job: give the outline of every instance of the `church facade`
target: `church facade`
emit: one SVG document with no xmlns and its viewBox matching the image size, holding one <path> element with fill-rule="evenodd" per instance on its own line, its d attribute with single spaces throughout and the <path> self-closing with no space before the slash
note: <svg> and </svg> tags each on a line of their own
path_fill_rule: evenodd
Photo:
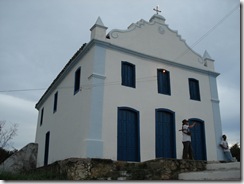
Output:
<svg viewBox="0 0 244 184">
<path fill-rule="evenodd" d="M 192 129 L 192 142 L 195 160 L 223 160 L 222 150 L 218 146 L 222 133 L 216 77 L 220 74 L 215 72 L 213 60 L 206 51 L 202 56 L 191 49 L 176 31 L 171 30 L 165 22 L 165 18 L 158 14 L 154 14 L 149 21 L 141 20 L 132 24 L 125 30 L 114 29 L 106 33 L 107 28 L 99 17 L 91 30 L 91 38 L 89 43 L 83 45 L 70 60 L 37 103 L 35 108 L 39 111 L 35 141 L 38 145 L 37 167 L 49 164 L 55 161 L 71 157 L 90 158 L 103 158 L 115 160 L 138 162 L 158 158 L 174 158 L 181 159 L 183 149 L 181 128 L 183 119 L 187 119 L 198 124 Z"/>
</svg>

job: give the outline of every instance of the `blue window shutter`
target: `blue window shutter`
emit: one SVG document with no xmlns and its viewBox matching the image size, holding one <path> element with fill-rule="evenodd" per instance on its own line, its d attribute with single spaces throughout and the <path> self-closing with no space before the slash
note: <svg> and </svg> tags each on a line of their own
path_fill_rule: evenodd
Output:
<svg viewBox="0 0 244 184">
<path fill-rule="evenodd" d="M 170 72 L 166 70 L 162 69 L 158 69 L 157 71 L 157 75 L 158 89 L 158 93 L 167 95 L 171 95 L 170 80 Z"/>
<path fill-rule="evenodd" d="M 129 87 L 135 88 L 136 87 L 135 76 L 136 76 L 135 65 L 132 64 L 128 62 L 124 61 L 122 61 L 121 64 L 121 71 L 122 85 Z"/>
<path fill-rule="evenodd" d="M 201 100 L 200 97 L 200 93 L 199 84 L 198 80 L 191 78 L 189 78 L 189 87 L 190 99 L 199 101 Z"/>
<path fill-rule="evenodd" d="M 175 126 L 175 114 L 173 111 L 166 109 L 156 109 L 156 136 L 155 134 L 156 142 L 155 140 L 156 146 L 156 158 L 161 158 L 159 157 L 166 158 L 176 158 L 176 149 Z"/>
</svg>

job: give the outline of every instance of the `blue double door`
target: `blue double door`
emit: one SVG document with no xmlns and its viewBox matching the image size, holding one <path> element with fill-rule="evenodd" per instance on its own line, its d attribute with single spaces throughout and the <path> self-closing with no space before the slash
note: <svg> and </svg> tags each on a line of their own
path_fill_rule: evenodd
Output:
<svg viewBox="0 0 244 184">
<path fill-rule="evenodd" d="M 196 122 L 196 125 L 192 128 L 191 129 L 191 140 L 193 151 L 193 156 L 195 160 L 207 160 L 206 147 L 205 134 L 205 130 L 204 121 L 197 119 L 193 118 L 195 119 L 189 119 L 189 123 L 190 125 L 194 123 L 192 122 Z"/>
<path fill-rule="evenodd" d="M 118 126 L 117 133 L 118 137 L 117 142 L 117 159 L 125 161 L 140 161 L 140 145 L 139 116 L 139 112 L 133 109 L 124 107 L 125 108 L 118 108 Z M 161 109 L 157 109 L 156 112 L 156 138 L 155 136 L 156 142 L 156 158 L 176 158 L 175 137 L 175 123 L 174 112 L 169 110 Z"/>
<path fill-rule="evenodd" d="M 117 136 L 118 134 L 117 143 L 117 159 L 124 161 L 133 161 L 140 162 L 140 133 L 139 112 L 131 108 L 126 107 L 122 107 L 118 109 L 118 119 Z M 156 109 L 155 114 L 156 118 L 155 127 L 155 146 L 156 158 L 176 158 L 176 151 L 175 118 L 175 114 L 173 111 L 166 109 Z M 194 158 L 196 160 L 206 160 L 206 150 L 204 122 L 198 119 L 190 119 L 190 125 L 193 121 L 198 123 L 191 129 L 192 135 L 192 143 Z"/>
<path fill-rule="evenodd" d="M 155 136 L 156 142 L 156 158 L 176 158 L 176 147 L 175 140 L 176 142 L 175 133 L 175 114 L 173 111 L 166 109 L 156 109 L 156 128 L 155 133 L 156 131 L 156 138 Z"/>
<path fill-rule="evenodd" d="M 139 128 L 139 112 L 133 109 L 129 108 L 118 108 L 118 130 L 117 149 L 117 158 L 118 160 L 127 161 L 134 161 L 139 162 L 140 160 L 140 149 Z"/>
</svg>

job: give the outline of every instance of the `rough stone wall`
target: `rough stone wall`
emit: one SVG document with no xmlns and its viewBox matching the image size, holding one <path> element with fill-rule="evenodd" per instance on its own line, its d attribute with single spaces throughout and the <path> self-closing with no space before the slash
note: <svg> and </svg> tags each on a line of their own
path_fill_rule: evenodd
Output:
<svg viewBox="0 0 244 184">
<path fill-rule="evenodd" d="M 38 145 L 35 143 L 30 143 L 27 145 L 4 161 L 0 166 L 0 172 L 7 172 L 16 173 L 31 170 L 36 168 L 37 153 Z"/>
<path fill-rule="evenodd" d="M 37 168 L 35 172 L 45 171 L 48 172 L 56 172 L 54 173 L 65 175 L 68 180 L 178 180 L 178 174 L 182 172 L 193 171 L 198 171 L 206 169 L 206 165 L 205 161 L 180 160 L 174 159 L 157 159 L 144 162 L 137 163 L 117 161 L 113 161 L 108 159 L 89 159 L 75 158 L 72 158 L 61 161 L 58 161 L 52 164 L 45 167 Z"/>
</svg>

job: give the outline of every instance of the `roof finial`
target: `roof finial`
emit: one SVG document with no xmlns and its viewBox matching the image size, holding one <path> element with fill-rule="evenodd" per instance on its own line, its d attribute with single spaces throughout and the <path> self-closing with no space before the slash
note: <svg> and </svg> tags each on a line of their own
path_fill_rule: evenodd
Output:
<svg viewBox="0 0 244 184">
<path fill-rule="evenodd" d="M 157 5 L 156 8 L 152 9 L 155 11 L 156 11 L 157 14 L 162 11 L 159 10 L 159 5 Z"/>
</svg>

